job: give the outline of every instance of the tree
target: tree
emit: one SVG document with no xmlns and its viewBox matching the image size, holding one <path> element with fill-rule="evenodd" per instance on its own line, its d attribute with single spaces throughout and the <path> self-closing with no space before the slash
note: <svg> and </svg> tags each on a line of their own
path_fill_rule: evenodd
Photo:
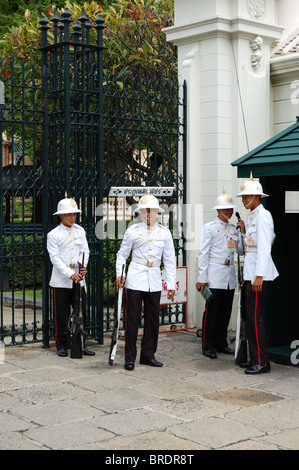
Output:
<svg viewBox="0 0 299 470">
<path fill-rule="evenodd" d="M 123 121 L 130 123 L 134 119 L 138 130 L 116 135 L 110 133 L 104 149 L 104 163 L 106 173 L 114 172 L 115 168 L 110 168 L 109 161 L 118 161 L 115 184 L 121 181 L 118 177 L 125 169 L 140 178 L 131 182 L 155 181 L 159 172 L 161 182 L 165 182 L 175 165 L 174 150 L 168 140 L 177 131 L 175 122 L 177 112 L 176 105 L 170 106 L 165 104 L 171 95 L 176 93 L 176 88 L 171 86 L 173 80 L 177 82 L 177 60 L 175 47 L 167 43 L 163 28 L 172 24 L 173 0 L 101 0 L 101 4 L 94 1 L 72 3 L 68 0 L 63 6 L 71 12 L 72 28 L 82 15 L 82 6 L 92 26 L 100 14 L 105 21 L 104 44 L 106 48 L 104 58 L 104 85 L 105 91 L 109 88 L 114 91 L 109 95 L 120 96 L 126 80 L 126 91 L 123 99 L 111 100 L 107 108 L 117 118 L 123 116 Z M 32 155 L 38 168 L 40 164 L 40 136 L 35 127 L 32 131 L 29 124 L 34 121 L 29 114 L 27 120 L 21 103 L 36 103 L 39 98 L 41 107 L 41 98 L 38 94 L 41 81 L 41 72 L 40 49 L 41 44 L 40 17 L 26 8 L 25 20 L 22 24 L 11 26 L 0 42 L 2 46 L 2 78 L 4 82 L 14 75 L 14 83 L 24 83 L 29 88 L 22 87 L 22 93 L 14 95 L 14 114 L 11 119 L 15 126 L 7 130 L 15 136 L 21 133 L 27 156 L 33 148 Z M 140 101 L 140 97 L 147 97 L 151 82 L 157 75 L 169 79 L 167 85 L 156 85 L 155 99 Z M 49 22 L 48 41 L 53 41 L 52 19 L 55 13 L 55 7 L 44 9 L 44 15 Z M 90 33 L 90 42 L 95 41 L 96 35 L 92 27 Z M 132 105 L 127 106 L 128 99 L 136 107 L 132 112 Z M 141 161 L 141 150 L 147 156 Z M 62 10 L 58 8 L 57 14 L 60 18 Z M 140 75 L 145 79 L 141 84 L 139 80 Z M 152 122 L 153 111 L 157 118 Z M 109 152 L 115 156 L 109 160 Z M 24 137 L 24 127 L 23 122 L 27 128 Z M 137 148 L 137 155 L 131 158 Z M 167 162 L 162 169 L 162 161 Z M 133 117 L 126 115 L 130 111 Z M 14 123 L 18 117 L 20 123 Z M 118 106 L 114 113 L 113 106 Z M 10 85 L 13 93 L 15 87 Z M 167 129 L 163 123 L 167 121 Z"/>
<path fill-rule="evenodd" d="M 162 29 L 172 24 L 173 8 L 174 0 L 102 0 L 100 4 L 94 1 L 88 2 L 71 2 L 67 0 L 64 5 L 71 12 L 72 25 L 79 20 L 82 14 L 82 6 L 92 25 L 94 25 L 97 17 L 101 15 L 105 21 L 104 42 L 106 49 L 104 53 L 104 65 L 105 83 L 112 82 L 117 73 L 116 85 L 121 87 L 120 77 L 137 77 L 141 74 L 149 80 L 158 75 L 177 81 L 177 65 L 176 50 L 174 46 L 168 43 Z M 41 42 L 40 19 L 37 14 L 43 5 L 47 4 L 46 0 L 33 1 L 37 2 L 34 9 L 34 15 L 26 8 L 25 13 L 25 22 L 18 25 L 11 26 L 0 42 L 2 49 L 2 76 L 4 81 L 14 74 L 14 82 L 20 82 L 25 78 L 26 85 L 33 84 L 35 88 L 41 84 L 41 71 L 40 50 Z M 53 26 L 51 20 L 57 7 L 53 6 L 44 10 L 44 16 L 49 20 L 49 27 Z M 18 12 L 25 7 L 25 0 L 18 2 L 11 2 L 11 8 Z M 48 42 L 53 41 L 53 27 L 48 30 Z M 90 35 L 90 42 L 95 41 L 95 31 L 91 28 Z M 31 90 L 27 92 L 26 102 L 32 102 Z M 26 0 L 27 4 L 31 5 L 33 0 Z M 16 96 L 15 101 L 25 98 Z M 63 9 L 58 10 L 59 17 Z"/>
<path fill-rule="evenodd" d="M 102 15 L 106 23 L 106 41 L 109 51 L 109 60 L 110 70 L 116 70 L 125 73 L 129 71 L 132 73 L 144 72 L 148 76 L 159 73 L 168 74 L 177 73 L 177 69 L 176 50 L 174 46 L 166 42 L 165 34 L 162 31 L 163 28 L 172 24 L 173 18 L 173 0 L 162 0 L 158 2 L 151 0 L 133 0 L 131 3 L 126 0 L 118 0 L 103 11 Z"/>
<path fill-rule="evenodd" d="M 71 2 L 67 0 L 64 7 L 70 10 L 72 19 L 76 21 L 81 17 L 82 5 L 93 26 L 96 18 L 101 15 L 105 21 L 104 42 L 107 49 L 105 53 L 104 64 L 112 73 L 116 71 L 123 74 L 130 73 L 145 73 L 149 76 L 163 71 L 163 74 L 176 74 L 177 59 L 175 47 L 167 42 L 165 35 L 161 30 L 165 27 L 171 25 L 173 20 L 173 0 L 125 0 L 102 0 L 100 4 L 94 1 L 88 2 Z M 2 51 L 2 56 L 5 60 L 13 58 L 17 59 L 25 59 L 30 64 L 38 62 L 41 40 L 39 19 L 41 11 L 50 22 L 54 14 L 54 5 L 50 8 L 45 7 L 49 3 L 45 0 L 36 1 L 33 11 L 27 8 L 24 13 L 26 22 L 19 24 L 13 24 L 8 29 L 0 43 Z M 25 1 L 11 3 L 11 9 L 15 8 L 15 4 L 19 5 L 15 15 L 20 13 L 24 7 Z M 5 9 L 2 14 L 6 16 L 11 10 Z M 53 38 L 49 29 L 49 42 Z M 32 0 L 26 5 L 34 4 Z M 60 0 L 56 5 L 62 5 Z"/>
<path fill-rule="evenodd" d="M 42 12 L 46 12 L 46 11 L 50 4 L 49 0 L 0 0 L 0 37 L 7 33 L 10 27 L 18 25 L 24 22 L 24 15 L 27 8 L 31 12 L 31 16 L 35 19 L 41 16 Z M 65 3 L 65 0 L 57 0 L 55 5 L 59 8 L 63 7 Z"/>
</svg>

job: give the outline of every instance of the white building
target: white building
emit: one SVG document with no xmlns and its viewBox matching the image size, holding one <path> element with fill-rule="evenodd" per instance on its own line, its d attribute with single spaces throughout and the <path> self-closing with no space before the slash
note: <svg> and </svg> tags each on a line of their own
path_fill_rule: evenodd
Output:
<svg viewBox="0 0 299 470">
<path fill-rule="evenodd" d="M 197 250 L 200 225 L 216 217 L 216 212 L 211 209 L 223 188 L 234 197 L 239 191 L 242 181 L 237 179 L 237 170 L 231 163 L 295 122 L 299 111 L 299 0 L 175 0 L 175 18 L 173 26 L 165 29 L 167 40 L 173 42 L 178 48 L 180 82 L 186 80 L 188 101 L 187 108 L 187 201 L 198 221 L 194 237 L 189 238 L 187 256 L 189 293 L 188 302 L 188 313 L 189 327 L 200 327 L 204 305 L 200 295 L 196 293 L 195 285 L 197 276 Z M 246 219 L 247 215 L 239 199 L 234 198 L 241 216 Z M 236 301 L 230 327 L 235 327 Z M 199 211 L 202 204 L 203 212 Z"/>
</svg>

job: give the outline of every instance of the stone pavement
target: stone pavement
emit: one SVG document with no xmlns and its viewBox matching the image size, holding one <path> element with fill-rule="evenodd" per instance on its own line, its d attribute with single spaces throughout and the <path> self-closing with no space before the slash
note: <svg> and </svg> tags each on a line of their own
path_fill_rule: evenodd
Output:
<svg viewBox="0 0 299 470">
<path fill-rule="evenodd" d="M 47 350 L 39 344 L 4 348 L 4 357 L 0 364 L 0 450 L 67 450 L 138 451 L 145 450 L 184 451 L 189 455 L 195 455 L 197 451 L 213 449 L 258 450 L 299 449 L 299 368 L 272 363 L 272 373 L 255 376 L 247 376 L 242 369 L 234 365 L 233 357 L 218 353 L 218 359 L 211 360 L 201 355 L 201 341 L 194 332 L 177 331 L 160 333 L 157 358 L 165 364 L 162 369 L 136 364 L 133 373 L 123 369 L 124 340 L 120 340 L 114 366 L 108 366 L 110 335 L 105 337 L 104 346 L 89 341 L 88 347 L 96 352 L 96 356 L 79 359 L 59 358 L 53 345 Z"/>
</svg>

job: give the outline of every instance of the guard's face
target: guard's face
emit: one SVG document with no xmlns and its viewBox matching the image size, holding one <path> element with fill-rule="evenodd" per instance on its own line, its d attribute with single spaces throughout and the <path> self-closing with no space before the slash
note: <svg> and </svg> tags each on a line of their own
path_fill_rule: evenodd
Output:
<svg viewBox="0 0 299 470">
<path fill-rule="evenodd" d="M 148 225 L 152 225 L 156 222 L 156 218 L 158 213 L 158 210 L 156 209 L 152 209 L 146 208 L 148 209 L 140 209 L 140 215 L 143 221 Z"/>
<path fill-rule="evenodd" d="M 229 209 L 222 209 L 218 211 L 219 217 L 222 221 L 228 220 L 232 217 L 233 213 L 233 209 L 231 208 L 227 208 Z"/>
<path fill-rule="evenodd" d="M 256 195 L 243 195 L 242 198 L 242 202 L 245 208 L 247 209 L 251 209 L 255 208 L 258 203 L 259 205 L 259 197 Z"/>
<path fill-rule="evenodd" d="M 75 222 L 77 213 L 71 213 L 69 214 L 63 214 L 59 215 L 63 224 L 68 227 L 71 227 Z"/>
</svg>

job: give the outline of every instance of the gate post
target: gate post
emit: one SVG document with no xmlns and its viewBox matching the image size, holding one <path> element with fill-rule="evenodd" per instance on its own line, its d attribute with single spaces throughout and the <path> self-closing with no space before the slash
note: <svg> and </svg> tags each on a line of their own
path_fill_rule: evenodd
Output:
<svg viewBox="0 0 299 470">
<path fill-rule="evenodd" d="M 42 35 L 42 79 L 43 101 L 43 112 L 42 135 L 42 161 L 43 181 L 44 181 L 42 193 L 42 226 L 44 259 L 42 271 L 42 337 L 43 347 L 49 347 L 49 342 L 50 336 L 49 329 L 50 325 L 49 318 L 49 292 L 48 288 L 49 270 L 49 259 L 47 253 L 46 243 L 49 223 L 48 222 L 49 218 L 48 195 L 49 188 L 48 183 L 48 107 L 47 78 L 47 51 L 44 49 L 47 45 L 47 32 L 50 28 L 48 25 L 48 21 L 44 16 L 40 22 L 41 26 L 40 28 Z"/>
<path fill-rule="evenodd" d="M 98 111 L 99 117 L 99 129 L 97 159 L 97 166 L 99 169 L 99 181 L 100 181 L 98 197 L 96 199 L 96 207 L 100 206 L 103 207 L 104 194 L 103 175 L 104 148 L 103 143 L 103 64 L 102 53 L 98 55 L 98 85 L 100 93 L 99 107 Z M 97 296 L 97 301 L 96 301 L 98 316 L 97 320 L 98 326 L 98 340 L 99 344 L 103 344 L 104 334 L 104 326 L 103 328 L 104 320 L 104 284 L 103 279 L 104 265 L 103 261 L 104 245 L 103 232 L 100 239 L 98 239 L 99 249 L 100 256 L 96 265 L 96 278 L 100 288 L 100 295 Z M 104 49 L 103 44 L 103 36 L 104 22 L 103 18 L 99 16 L 97 19 L 95 28 L 97 32 L 97 44 L 101 51 Z M 95 225 L 94 228 L 94 237 L 96 237 L 95 230 Z M 103 219 L 103 214 L 99 217 Z M 104 224 L 100 224 L 101 228 Z"/>
<path fill-rule="evenodd" d="M 48 41 L 47 34 L 49 21 L 45 18 L 40 21 L 42 34 L 43 101 L 44 105 L 43 138 L 42 160 L 43 164 L 43 175 L 46 180 L 44 188 L 43 205 L 44 264 L 43 293 L 44 325 L 44 345 L 49 344 L 51 324 L 52 324 L 49 297 L 49 275 L 50 267 L 46 247 L 46 238 L 48 231 L 56 225 L 57 221 L 52 215 L 59 200 L 64 197 L 66 191 L 69 197 L 74 197 L 82 211 L 82 224 L 86 232 L 90 250 L 90 257 L 87 276 L 87 283 L 89 287 L 87 294 L 87 323 L 86 328 L 92 338 L 103 343 L 103 262 L 102 258 L 103 242 L 95 237 L 95 207 L 103 202 L 103 158 L 102 75 L 103 67 L 102 60 L 104 20 L 99 16 L 95 21 L 94 29 L 83 9 L 79 21 L 73 25 L 70 11 L 66 8 L 59 19 L 55 10 L 52 20 L 53 38 Z"/>
<path fill-rule="evenodd" d="M 72 20 L 70 18 L 71 14 L 67 8 L 66 8 L 61 15 L 61 22 L 60 27 L 63 32 L 64 63 L 64 128 L 64 144 L 65 172 L 65 189 L 68 195 L 71 195 L 70 173 L 70 113 L 71 107 L 70 96 L 71 98 L 70 89 L 70 83 L 71 79 L 70 74 L 70 45 L 71 47 L 70 38 L 70 24 Z"/>
</svg>

